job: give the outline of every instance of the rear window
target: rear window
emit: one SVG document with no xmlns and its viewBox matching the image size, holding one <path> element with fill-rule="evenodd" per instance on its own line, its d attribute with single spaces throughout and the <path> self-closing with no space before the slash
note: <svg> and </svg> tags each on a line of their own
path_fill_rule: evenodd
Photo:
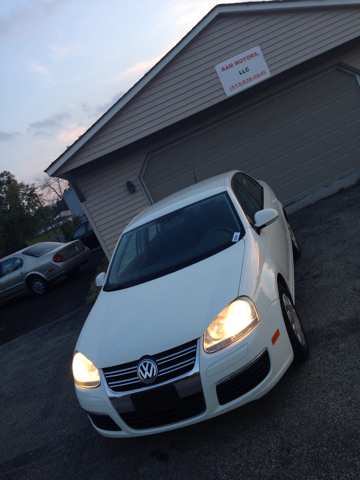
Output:
<svg viewBox="0 0 360 480">
<path fill-rule="evenodd" d="M 114 254 L 114 259 L 110 268 L 107 282 L 103 290 L 108 291 L 126 288 L 146 282 L 189 266 L 232 246 L 244 235 L 244 230 L 236 211 L 226 192 L 185 207 L 155 220 L 124 234 Z"/>
<path fill-rule="evenodd" d="M 56 242 L 55 242 L 43 242 L 45 243 L 40 243 L 30 247 L 23 251 L 22 254 L 35 257 L 40 257 L 56 249 L 60 246 L 64 244 Z"/>
</svg>

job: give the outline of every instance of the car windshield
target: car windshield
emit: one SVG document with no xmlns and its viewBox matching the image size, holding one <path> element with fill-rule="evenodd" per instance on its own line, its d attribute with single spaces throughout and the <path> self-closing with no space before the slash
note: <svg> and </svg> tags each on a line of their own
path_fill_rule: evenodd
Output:
<svg viewBox="0 0 360 480">
<path fill-rule="evenodd" d="M 44 243 L 39 243 L 35 245 L 28 248 L 22 252 L 23 254 L 35 257 L 40 257 L 54 250 L 64 244 L 62 244 L 58 242 L 42 242 Z"/>
<path fill-rule="evenodd" d="M 155 279 L 186 267 L 200 261 L 234 245 L 244 234 L 244 230 L 233 205 L 227 193 L 222 193 L 190 205 L 154 220 L 123 235 L 114 254 L 114 259 L 111 265 L 107 281 L 104 290 L 109 291 L 131 287 Z"/>
</svg>

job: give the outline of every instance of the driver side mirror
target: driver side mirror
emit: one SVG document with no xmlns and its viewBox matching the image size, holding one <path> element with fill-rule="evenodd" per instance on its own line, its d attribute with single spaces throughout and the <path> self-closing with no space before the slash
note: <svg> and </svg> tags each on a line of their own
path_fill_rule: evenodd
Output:
<svg viewBox="0 0 360 480">
<path fill-rule="evenodd" d="M 257 233 L 259 233 L 261 229 L 273 223 L 277 220 L 279 216 L 278 212 L 274 209 L 264 209 L 266 210 L 261 210 L 257 212 L 256 212 L 254 217 L 255 223 L 254 228 L 256 229 Z"/>
<path fill-rule="evenodd" d="M 102 287 L 104 285 L 105 281 L 106 273 L 104 272 L 102 272 L 96 277 L 95 281 L 95 285 L 98 287 Z"/>
</svg>

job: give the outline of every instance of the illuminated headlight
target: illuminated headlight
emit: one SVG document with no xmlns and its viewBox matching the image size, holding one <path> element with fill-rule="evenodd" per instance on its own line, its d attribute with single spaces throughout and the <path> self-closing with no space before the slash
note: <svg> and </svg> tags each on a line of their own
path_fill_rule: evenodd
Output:
<svg viewBox="0 0 360 480">
<path fill-rule="evenodd" d="M 247 334 L 256 327 L 260 320 L 255 306 L 247 297 L 239 297 L 221 311 L 210 325 L 204 334 L 203 338 L 204 350 L 208 353 L 213 353 L 228 346 Z"/>
<path fill-rule="evenodd" d="M 74 380 L 76 385 L 82 388 L 89 389 L 98 387 L 100 384 L 100 375 L 98 370 L 91 361 L 87 359 L 84 355 L 79 352 L 76 352 L 73 358 L 72 368 Z"/>
</svg>

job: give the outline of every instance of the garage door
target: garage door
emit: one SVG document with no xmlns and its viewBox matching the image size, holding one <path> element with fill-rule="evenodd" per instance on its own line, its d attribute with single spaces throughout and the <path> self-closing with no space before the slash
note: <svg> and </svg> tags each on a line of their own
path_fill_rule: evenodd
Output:
<svg viewBox="0 0 360 480">
<path fill-rule="evenodd" d="M 339 69 L 334 69 L 294 87 L 205 129 L 199 131 L 159 150 L 149 153 L 141 180 L 154 203 L 174 192 L 194 183 L 194 177 L 199 181 L 232 169 L 239 169 L 267 182 L 272 186 L 283 203 L 288 205 L 317 190 L 360 169 L 360 88 L 355 75 Z"/>
</svg>

